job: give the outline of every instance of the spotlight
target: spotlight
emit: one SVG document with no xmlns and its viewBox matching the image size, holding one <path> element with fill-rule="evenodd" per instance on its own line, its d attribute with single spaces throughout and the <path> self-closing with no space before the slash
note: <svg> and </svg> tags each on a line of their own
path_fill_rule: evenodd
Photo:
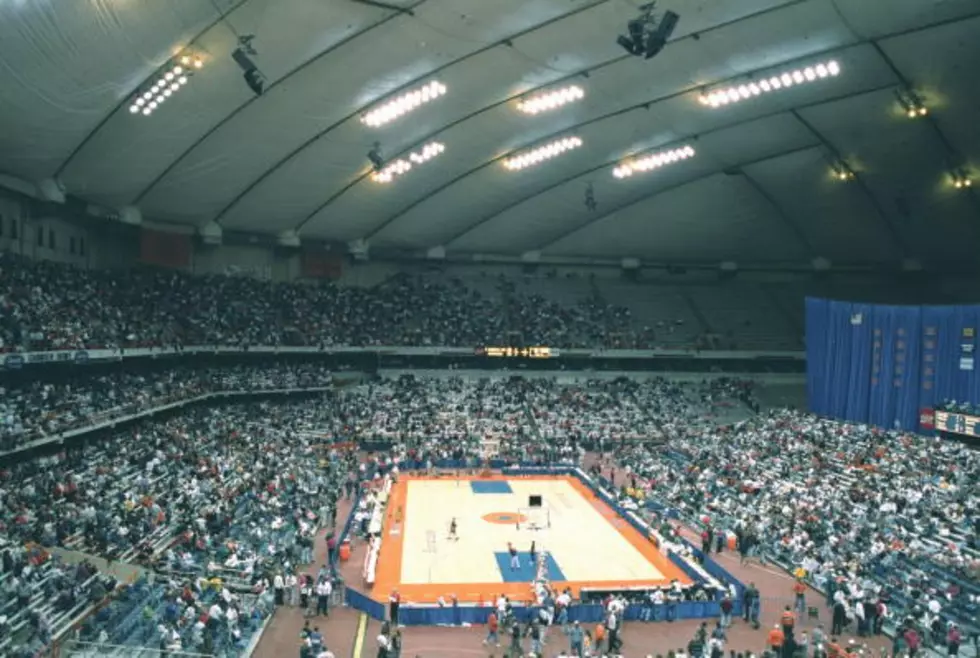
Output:
<svg viewBox="0 0 980 658">
<path fill-rule="evenodd" d="M 928 114 L 928 110 L 924 103 L 922 98 L 914 91 L 909 89 L 901 89 L 896 91 L 896 97 L 899 104 L 908 118 L 913 119 L 924 117 Z"/>
<path fill-rule="evenodd" d="M 845 161 L 841 160 L 831 165 L 831 172 L 835 179 L 842 182 L 846 182 L 854 179 L 855 175 L 853 171 Z"/>
<path fill-rule="evenodd" d="M 250 89 L 256 96 L 263 95 L 265 80 L 258 68 L 252 60 L 244 47 L 239 47 L 234 50 L 232 54 L 232 58 L 243 72 L 243 78 Z M 194 59 L 194 66 L 197 67 L 200 60 Z"/>
<path fill-rule="evenodd" d="M 658 22 L 652 14 L 657 3 L 651 2 L 640 7 L 640 15 L 627 23 L 628 36 L 623 35 L 617 36 L 617 43 L 633 56 L 642 56 L 646 59 L 652 58 L 661 51 L 672 34 L 679 20 L 679 15 L 671 11 L 667 11 Z"/>
<path fill-rule="evenodd" d="M 967 189 L 972 187 L 972 179 L 969 173 L 962 169 L 954 171 L 950 174 L 953 186 L 957 189 Z"/>
</svg>

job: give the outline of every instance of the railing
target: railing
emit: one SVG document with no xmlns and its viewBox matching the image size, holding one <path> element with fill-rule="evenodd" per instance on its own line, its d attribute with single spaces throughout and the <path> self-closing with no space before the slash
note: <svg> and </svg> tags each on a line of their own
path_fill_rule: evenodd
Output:
<svg viewBox="0 0 980 658">
<path fill-rule="evenodd" d="M 75 657 L 80 658 L 101 658 L 105 657 L 128 658 L 213 658 L 213 655 L 174 650 L 163 650 L 155 648 L 80 641 L 72 639 L 66 641 L 62 644 L 58 653 L 59 658 Z"/>
<path fill-rule="evenodd" d="M 6 451 L 0 452 L 0 458 L 42 446 L 63 443 L 65 439 L 110 427 L 121 422 L 126 422 L 197 402 L 213 399 L 226 399 L 239 397 L 283 394 L 312 393 L 321 393 L 333 390 L 333 378 L 326 378 L 325 382 L 329 386 L 289 389 L 264 389 L 229 391 L 217 391 L 183 397 L 166 396 L 152 402 L 155 406 L 138 409 L 131 408 L 132 414 L 116 416 L 73 429 L 63 431 L 56 435 L 28 442 Z"/>
</svg>

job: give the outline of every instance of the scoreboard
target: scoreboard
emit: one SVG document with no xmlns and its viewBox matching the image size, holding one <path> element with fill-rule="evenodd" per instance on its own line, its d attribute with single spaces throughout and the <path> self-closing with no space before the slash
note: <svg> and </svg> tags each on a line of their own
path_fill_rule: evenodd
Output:
<svg viewBox="0 0 980 658">
<path fill-rule="evenodd" d="M 935 429 L 940 431 L 975 437 L 980 437 L 980 417 L 971 415 L 936 410 L 934 416 Z"/>
<path fill-rule="evenodd" d="M 476 353 L 479 356 L 511 358 L 525 358 L 532 359 L 555 358 L 560 355 L 559 350 L 554 348 L 544 347 L 485 347 L 477 348 Z"/>
</svg>

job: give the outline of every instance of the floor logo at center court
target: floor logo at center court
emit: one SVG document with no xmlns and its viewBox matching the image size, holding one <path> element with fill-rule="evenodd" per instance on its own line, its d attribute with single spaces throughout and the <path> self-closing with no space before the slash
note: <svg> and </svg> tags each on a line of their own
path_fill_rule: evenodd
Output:
<svg viewBox="0 0 980 658">
<path fill-rule="evenodd" d="M 482 516 L 481 518 L 488 523 L 508 525 L 513 524 L 524 523 L 528 520 L 525 515 L 515 512 L 492 512 Z"/>
</svg>

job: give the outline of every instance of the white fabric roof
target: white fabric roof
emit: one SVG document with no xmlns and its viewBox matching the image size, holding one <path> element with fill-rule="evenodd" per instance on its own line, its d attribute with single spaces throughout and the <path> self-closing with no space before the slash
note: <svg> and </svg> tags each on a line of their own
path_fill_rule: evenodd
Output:
<svg viewBox="0 0 980 658">
<path fill-rule="evenodd" d="M 72 195 L 113 208 L 136 204 L 148 219 L 199 226 L 215 220 L 225 229 L 274 233 L 296 228 L 302 237 L 346 241 L 367 238 L 373 247 L 423 249 L 444 244 L 448 252 L 636 257 L 663 260 L 805 261 L 820 256 L 839 262 L 975 259 L 980 212 L 977 193 L 953 190 L 946 179 L 952 166 L 977 172 L 980 143 L 976 62 L 980 62 L 980 1 L 966 0 L 661 0 L 659 9 L 679 12 L 679 24 L 665 51 L 650 61 L 627 56 L 614 40 L 637 11 L 634 0 L 388 0 L 411 14 L 349 0 L 0 0 L 0 172 L 33 181 L 56 176 Z M 753 75 L 832 59 L 841 63 L 842 75 L 713 110 L 698 103 L 700 91 Z M 129 114 L 130 98 L 175 54 L 188 46 L 202 53 L 207 63 L 186 87 L 150 118 Z M 433 79 L 447 85 L 448 94 L 377 130 L 358 120 L 366 110 Z M 377 139 L 390 159 L 438 139 L 446 152 L 385 186 L 372 181 L 366 153 Z M 620 181 L 611 175 L 613 165 L 633 154 L 688 143 L 696 147 L 696 158 Z M 573 83 L 586 90 L 584 100 L 535 117 L 515 111 L 520 95 Z M 583 139 L 583 147 L 515 173 L 502 166 L 503 156 L 572 134 Z M 265 95 L 253 96 L 232 58 L 236 33 L 255 34 L 256 62 L 267 79 Z M 911 121 L 901 114 L 894 91 L 909 85 L 931 107 L 929 117 Z M 850 183 L 835 182 L 827 171 L 838 154 L 858 173 Z M 582 203 L 591 182 L 599 208 L 593 213 Z"/>
</svg>

